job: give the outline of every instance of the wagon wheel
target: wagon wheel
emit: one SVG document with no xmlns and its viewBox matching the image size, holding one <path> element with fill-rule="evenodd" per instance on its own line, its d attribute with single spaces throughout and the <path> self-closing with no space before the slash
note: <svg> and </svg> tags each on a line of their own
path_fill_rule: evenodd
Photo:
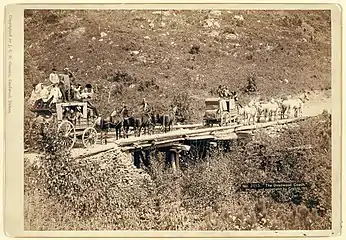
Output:
<svg viewBox="0 0 346 240">
<path fill-rule="evenodd" d="M 96 144 L 97 140 L 97 133 L 96 129 L 92 127 L 87 127 L 83 132 L 82 139 L 83 145 L 87 148 L 92 146 Z"/>
<path fill-rule="evenodd" d="M 76 140 L 76 134 L 75 129 L 72 123 L 68 121 L 63 121 L 58 127 L 58 134 L 61 135 L 61 139 L 63 144 L 66 148 L 68 151 L 72 149 Z"/>
<path fill-rule="evenodd" d="M 221 121 L 220 125 L 223 126 L 225 126 L 230 125 L 231 119 L 230 114 L 228 112 L 224 112 L 226 113 L 223 113 L 221 117 Z"/>
</svg>

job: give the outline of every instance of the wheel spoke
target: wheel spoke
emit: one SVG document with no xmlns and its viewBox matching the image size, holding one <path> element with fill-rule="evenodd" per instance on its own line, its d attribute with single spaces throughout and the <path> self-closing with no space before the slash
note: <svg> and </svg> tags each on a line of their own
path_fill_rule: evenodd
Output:
<svg viewBox="0 0 346 240">
<path fill-rule="evenodd" d="M 84 132 L 82 138 L 83 143 L 85 147 L 88 147 L 93 145 L 96 144 L 97 137 L 97 133 L 95 129 L 91 127 L 84 130 Z"/>
<path fill-rule="evenodd" d="M 65 121 L 66 122 L 62 122 L 58 129 L 58 134 L 61 135 L 61 140 L 64 147 L 68 149 L 72 148 L 74 144 L 76 136 L 75 137 L 75 132 L 74 127 L 72 124 L 72 123 Z"/>
<path fill-rule="evenodd" d="M 73 130 L 74 129 L 69 129 L 67 133 L 65 134 L 70 135 Z"/>
</svg>

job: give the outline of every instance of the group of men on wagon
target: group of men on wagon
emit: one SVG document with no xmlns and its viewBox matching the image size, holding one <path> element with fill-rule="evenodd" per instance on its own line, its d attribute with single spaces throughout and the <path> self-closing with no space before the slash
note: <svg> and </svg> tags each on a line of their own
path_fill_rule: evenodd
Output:
<svg viewBox="0 0 346 240">
<path fill-rule="evenodd" d="M 237 94 L 236 91 L 230 91 L 228 87 L 223 85 L 219 85 L 218 89 L 217 90 L 217 95 L 218 93 L 219 97 L 224 98 L 237 98 Z"/>
<path fill-rule="evenodd" d="M 76 79 L 72 71 L 65 67 L 62 73 L 58 73 L 56 68 L 53 68 L 49 76 L 50 85 L 45 86 L 41 83 L 37 84 L 32 92 L 31 97 L 31 101 L 34 101 L 33 108 L 36 109 L 44 109 L 42 108 L 54 109 L 54 105 L 58 102 L 81 101 L 86 101 L 89 108 L 93 110 L 96 116 L 98 116 L 97 110 L 91 102 L 93 98 L 94 92 L 91 84 L 86 84 L 83 90 L 81 84 L 76 84 Z"/>
<path fill-rule="evenodd" d="M 227 86 L 221 85 L 220 84 L 217 90 L 217 94 L 218 94 L 220 98 L 232 98 L 234 99 L 236 104 L 238 105 L 239 104 L 238 100 L 238 96 L 236 91 L 230 91 Z"/>
</svg>

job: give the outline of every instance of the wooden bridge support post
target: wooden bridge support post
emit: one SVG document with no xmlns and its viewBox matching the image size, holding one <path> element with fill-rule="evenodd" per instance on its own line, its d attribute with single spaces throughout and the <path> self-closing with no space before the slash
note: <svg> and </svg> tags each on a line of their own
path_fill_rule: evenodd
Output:
<svg viewBox="0 0 346 240">
<path fill-rule="evenodd" d="M 165 169 L 170 168 L 171 166 L 171 154 L 170 156 L 171 152 L 168 150 L 166 151 L 165 152 Z"/>
<path fill-rule="evenodd" d="M 142 167 L 141 166 L 141 164 L 142 162 L 145 167 L 149 167 L 151 163 L 150 150 L 140 151 L 142 150 L 136 150 L 138 151 L 134 151 L 133 155 L 134 159 L 134 165 L 138 168 Z"/>
<path fill-rule="evenodd" d="M 140 164 L 141 160 L 140 158 L 141 158 L 140 154 L 141 156 L 141 152 L 139 151 L 134 151 L 134 165 L 138 168 L 140 168 Z"/>
<path fill-rule="evenodd" d="M 174 173 L 176 170 L 176 164 L 175 157 L 176 159 L 175 152 L 171 150 L 169 151 L 170 153 L 170 162 Z"/>
<path fill-rule="evenodd" d="M 169 149 L 166 153 L 166 166 L 172 168 L 174 172 L 178 170 L 179 170 L 179 154 L 178 150 L 174 149 Z"/>
<path fill-rule="evenodd" d="M 151 151 L 149 150 L 145 150 L 144 153 L 143 159 L 143 163 L 145 166 L 146 167 L 150 167 L 151 163 Z"/>
<path fill-rule="evenodd" d="M 179 170 L 180 169 L 179 162 L 180 158 L 179 160 L 179 151 L 175 149 L 173 149 L 172 152 L 172 154 L 174 157 L 173 161 L 174 165 L 173 164 L 174 168 L 172 169 L 176 170 Z"/>
</svg>

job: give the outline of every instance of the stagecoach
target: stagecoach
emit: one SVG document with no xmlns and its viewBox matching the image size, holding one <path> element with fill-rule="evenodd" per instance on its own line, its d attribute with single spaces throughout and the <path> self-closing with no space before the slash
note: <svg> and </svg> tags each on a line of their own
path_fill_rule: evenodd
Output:
<svg viewBox="0 0 346 240">
<path fill-rule="evenodd" d="M 239 122 L 239 118 L 238 109 L 236 105 L 235 100 L 232 98 L 207 98 L 205 101 L 205 113 L 203 119 L 205 127 L 206 126 L 213 126 L 213 124 L 218 124 L 221 126 L 228 126 L 234 123 L 238 123 Z"/>
<path fill-rule="evenodd" d="M 55 107 L 51 108 L 42 107 L 37 109 L 31 110 L 37 114 L 37 119 L 40 118 L 44 120 L 40 123 L 49 123 L 53 122 L 57 127 L 57 133 L 61 136 L 61 140 L 66 149 L 70 151 L 76 142 L 77 138 L 81 141 L 84 147 L 90 147 L 97 143 L 97 132 L 94 126 L 95 119 L 95 115 L 92 110 L 93 109 L 88 108 L 87 102 L 67 102 L 65 103 L 56 103 Z M 43 127 L 41 127 L 41 132 L 43 132 Z"/>
</svg>

